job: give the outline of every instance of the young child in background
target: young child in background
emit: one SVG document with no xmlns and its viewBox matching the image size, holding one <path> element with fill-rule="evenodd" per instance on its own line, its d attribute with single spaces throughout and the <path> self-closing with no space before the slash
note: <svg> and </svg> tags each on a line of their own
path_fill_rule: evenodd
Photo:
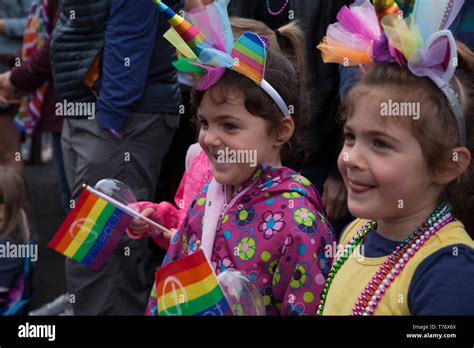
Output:
<svg viewBox="0 0 474 348">
<path fill-rule="evenodd" d="M 30 233 L 25 212 L 27 201 L 26 187 L 23 179 L 16 168 L 0 166 L 0 243 L 5 251 L 15 248 L 19 250 L 26 250 L 19 247 L 30 243 Z M 25 305 L 28 301 L 29 288 L 30 284 L 29 271 L 25 272 L 25 262 L 30 262 L 17 253 L 15 257 L 6 254 L 0 257 L 0 315 L 22 314 L 27 315 L 27 309 Z"/>
<path fill-rule="evenodd" d="M 340 11 L 337 33 L 330 25 L 328 35 L 320 46 L 326 62 L 372 64 L 345 99 L 345 141 L 338 164 L 348 191 L 348 209 L 357 219 L 347 227 L 340 240 L 341 252 L 329 274 L 318 311 L 318 315 L 474 315 L 472 292 L 474 285 L 474 242 L 467 232 L 474 233 L 473 207 L 473 190 L 474 167 L 471 157 L 474 152 L 474 54 L 459 43 L 459 57 L 451 31 L 443 30 L 456 15 L 460 4 L 455 1 L 452 7 L 429 9 L 431 13 L 444 19 L 438 28 L 427 28 L 422 20 L 428 11 L 423 3 L 414 9 L 415 25 L 409 26 L 396 14 L 376 13 L 367 0 Z M 377 14 L 390 46 L 384 47 L 378 23 Z M 410 105 L 412 111 L 402 115 L 394 106 Z M 459 61 L 456 73 L 454 63 Z"/>
<path fill-rule="evenodd" d="M 203 61 L 206 55 L 196 49 L 200 67 L 208 71 L 199 80 L 193 91 L 193 100 L 200 126 L 199 143 L 212 165 L 213 178 L 193 200 L 185 218 L 171 241 L 164 263 L 170 263 L 202 248 L 210 260 L 217 275 L 229 267 L 243 272 L 255 282 L 264 296 L 267 315 L 314 314 L 331 259 L 325 255 L 324 248 L 333 241 L 333 233 L 324 215 L 320 197 L 307 179 L 282 164 L 299 169 L 308 154 L 306 131 L 307 117 L 307 98 L 300 83 L 299 74 L 289 58 L 271 46 L 267 50 L 267 56 L 259 55 L 265 68 L 264 80 L 259 79 L 259 64 L 249 58 L 242 47 L 249 48 L 247 39 L 253 42 L 258 53 L 263 52 L 263 43 L 257 35 L 249 33 L 235 46 L 226 12 L 228 1 L 216 1 L 197 16 L 209 18 L 208 22 L 223 30 L 214 31 L 204 25 L 198 28 L 209 39 L 214 40 L 214 46 L 206 48 L 207 57 L 214 57 L 208 62 Z M 221 156 L 230 151 L 254 155 L 254 161 L 233 161 Z M 153 315 L 157 313 L 156 293 L 153 289 L 146 314 Z M 233 47 L 241 53 L 237 55 L 242 65 L 233 65 L 235 57 L 229 55 Z M 172 12 L 161 3 L 157 3 L 167 16 Z M 182 69 L 190 69 L 189 62 L 180 61 Z M 239 69 L 250 64 L 255 69 L 244 71 Z M 305 51 L 303 46 L 295 49 L 295 53 Z M 200 21 L 193 18 L 192 23 L 204 23 L 206 19 Z M 294 113 L 289 113 L 288 104 L 294 108 Z M 218 60 L 220 65 L 213 65 Z"/>
</svg>

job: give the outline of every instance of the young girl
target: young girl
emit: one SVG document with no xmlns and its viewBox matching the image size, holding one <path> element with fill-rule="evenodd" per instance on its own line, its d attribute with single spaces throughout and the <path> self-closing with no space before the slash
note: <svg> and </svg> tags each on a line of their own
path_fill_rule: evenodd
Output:
<svg viewBox="0 0 474 348">
<path fill-rule="evenodd" d="M 194 198 L 213 177 L 212 165 L 200 145 L 197 143 L 190 146 L 186 155 L 185 170 L 175 197 L 176 206 L 168 202 L 155 203 L 143 201 L 131 204 L 131 208 L 140 212 L 143 216 L 150 217 L 155 221 L 175 233 L 176 229 L 183 222 L 187 212 Z M 299 50 L 304 44 L 303 34 L 295 23 L 290 23 L 280 28 L 276 31 L 272 30 L 262 22 L 233 16 L 230 20 L 233 34 L 235 40 L 246 32 L 254 32 L 266 38 L 269 46 L 274 50 L 287 55 L 298 69 L 300 84 L 305 85 L 306 79 L 305 50 Z M 152 237 L 157 244 L 164 249 L 168 249 L 171 233 L 162 233 L 143 221 L 136 219 L 127 230 L 128 236 L 133 239 L 147 237 Z M 195 122 L 199 130 L 200 122 Z"/>
<path fill-rule="evenodd" d="M 416 37 L 426 29 L 420 24 L 420 31 L 411 27 L 413 37 L 420 42 L 437 43 L 439 61 L 432 55 L 427 66 L 428 51 L 435 48 L 427 44 L 423 53 L 421 60 L 407 52 L 400 37 L 410 37 L 407 32 L 394 32 L 392 28 L 408 28 L 401 19 L 389 15 L 381 21 L 390 46 L 387 50 L 372 51 L 372 55 L 351 55 L 354 46 L 334 43 L 330 28 L 321 48 L 326 60 L 339 62 L 338 58 L 379 61 L 368 69 L 347 96 L 345 115 L 345 143 L 339 158 L 338 165 L 348 191 L 348 209 L 357 219 L 347 227 L 340 240 L 341 252 L 329 273 L 318 311 L 318 315 L 474 315 L 472 292 L 474 285 L 474 242 L 467 232 L 474 232 L 473 208 L 473 186 L 474 168 L 471 157 L 474 152 L 474 83 L 473 78 L 474 56 L 465 46 L 459 45 L 459 66 L 455 74 L 450 64 L 455 61 L 456 45 L 449 31 L 435 31 L 431 40 Z M 338 18 L 340 33 L 346 30 L 356 41 L 364 28 L 359 27 L 349 30 L 347 17 L 357 18 L 367 8 L 363 21 L 377 23 L 375 12 L 367 1 L 365 5 L 344 9 Z M 400 106 L 411 112 L 402 115 Z M 373 40 L 372 47 L 382 42 Z"/>
<path fill-rule="evenodd" d="M 197 110 L 197 118 L 200 125 L 199 143 L 212 164 L 213 178 L 194 199 L 183 222 L 172 239 L 164 262 L 169 263 L 196 251 L 201 247 L 209 258 L 217 274 L 228 268 L 236 268 L 249 276 L 261 290 L 265 300 L 267 314 L 314 314 L 330 260 L 325 254 L 324 249 L 333 239 L 331 228 L 324 215 L 320 198 L 310 182 L 296 172 L 282 165 L 283 162 L 298 169 L 307 155 L 305 128 L 307 112 L 305 94 L 301 91 L 297 72 L 288 58 L 270 47 L 265 62 L 265 82 L 274 88 L 274 93 L 270 93 L 246 75 L 227 68 L 219 71 L 223 74 L 216 79 L 211 69 L 207 80 L 200 80 L 193 92 L 193 102 Z M 156 294 L 153 289 L 147 312 L 150 316 L 157 313 Z M 259 44 L 257 35 L 249 35 L 253 43 Z M 295 112 L 290 115 L 286 105 L 293 105 Z M 209 6 L 227 5 L 227 1 L 220 1 Z M 202 82 L 214 81 L 204 89 Z M 249 61 L 241 55 L 242 61 Z"/>
<path fill-rule="evenodd" d="M 14 247 L 18 247 L 23 244 L 29 244 L 30 240 L 30 234 L 24 210 L 26 206 L 26 191 L 25 184 L 21 176 L 15 168 L 0 166 L 0 242 L 3 250 L 10 250 Z M 29 285 L 28 271 L 25 273 L 25 263 L 30 261 L 17 255 L 15 258 L 5 254 L 0 259 L 0 315 L 15 314 L 26 314 L 24 306 L 28 299 Z"/>
</svg>

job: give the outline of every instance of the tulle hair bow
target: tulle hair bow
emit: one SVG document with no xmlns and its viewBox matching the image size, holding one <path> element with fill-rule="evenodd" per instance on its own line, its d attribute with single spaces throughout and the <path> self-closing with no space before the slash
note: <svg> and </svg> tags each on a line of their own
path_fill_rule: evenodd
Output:
<svg viewBox="0 0 474 348">
<path fill-rule="evenodd" d="M 197 81 L 196 88 L 200 90 L 206 90 L 215 84 L 223 75 L 228 68 L 249 78 L 259 86 L 270 96 L 280 109 L 284 116 L 290 116 L 289 108 L 275 89 L 264 79 L 266 56 L 266 48 L 265 41 L 257 34 L 250 32 L 245 33 L 234 42 L 233 35 L 227 11 L 229 0 L 218 0 L 206 6 L 187 12 L 186 19 L 177 14 L 160 0 L 154 0 L 159 10 L 165 17 L 171 25 L 170 29 L 164 36 L 178 51 L 179 55 L 177 61 L 172 64 L 180 71 L 194 74 Z"/>
<path fill-rule="evenodd" d="M 374 6 L 367 0 L 357 0 L 349 7 L 343 7 L 338 14 L 337 18 L 338 22 L 329 26 L 325 37 L 318 47 L 321 51 L 324 62 L 329 63 L 337 63 L 348 66 L 386 62 L 396 63 L 407 68 L 416 76 L 430 78 L 441 90 L 445 94 L 450 108 L 457 121 L 461 146 L 466 146 L 467 139 L 465 122 L 458 96 L 450 85 L 457 66 L 457 52 L 455 39 L 448 29 L 454 21 L 464 4 L 464 0 L 374 0 Z M 403 13 L 397 3 L 402 3 L 411 13 Z"/>
</svg>

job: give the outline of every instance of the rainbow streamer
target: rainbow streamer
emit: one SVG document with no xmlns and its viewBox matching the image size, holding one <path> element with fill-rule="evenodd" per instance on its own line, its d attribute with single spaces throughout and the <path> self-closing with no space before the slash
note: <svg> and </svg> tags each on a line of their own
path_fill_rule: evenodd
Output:
<svg viewBox="0 0 474 348">
<path fill-rule="evenodd" d="M 232 313 L 229 305 L 208 260 L 201 249 L 195 253 L 184 257 L 170 264 L 160 267 L 156 273 L 156 288 L 158 311 L 158 315 L 165 316 L 181 315 L 192 316 L 200 316 L 211 315 L 216 316 L 231 315 Z"/>
<path fill-rule="evenodd" d="M 56 234 L 47 246 L 74 260 L 95 269 L 99 269 L 109 257 L 115 249 L 126 228 L 134 218 L 101 198 L 85 189 L 79 197 L 75 207 L 68 215 Z"/>
</svg>

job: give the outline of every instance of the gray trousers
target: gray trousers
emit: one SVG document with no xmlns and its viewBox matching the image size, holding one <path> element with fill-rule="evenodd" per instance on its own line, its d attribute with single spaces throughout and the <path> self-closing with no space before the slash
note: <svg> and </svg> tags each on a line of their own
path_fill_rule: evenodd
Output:
<svg viewBox="0 0 474 348">
<path fill-rule="evenodd" d="M 104 178 L 112 178 L 122 181 L 130 187 L 139 200 L 149 200 L 153 201 L 163 159 L 168 151 L 176 130 L 179 124 L 179 115 L 165 114 L 147 114 L 142 113 L 131 115 L 126 125 L 124 136 L 117 140 L 110 132 L 99 127 L 96 120 L 78 119 L 67 119 L 64 123 L 61 141 L 67 180 L 74 199 L 79 195 L 83 182 L 92 185 Z M 147 239 L 131 240 L 125 235 L 110 258 L 100 270 L 96 271 L 69 259 L 66 260 L 66 275 L 67 287 L 72 300 L 75 315 L 143 315 L 146 308 L 148 290 L 145 285 L 145 263 L 148 251 Z"/>
</svg>

